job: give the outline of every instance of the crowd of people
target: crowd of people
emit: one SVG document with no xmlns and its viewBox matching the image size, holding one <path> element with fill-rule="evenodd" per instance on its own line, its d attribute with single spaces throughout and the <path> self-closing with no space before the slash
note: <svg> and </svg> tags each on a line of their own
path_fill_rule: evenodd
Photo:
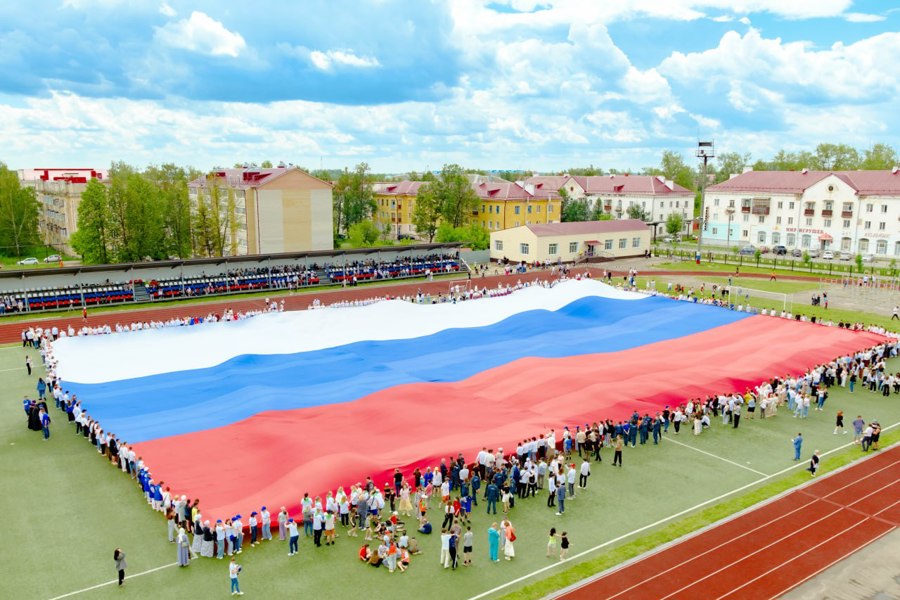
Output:
<svg viewBox="0 0 900 600">
<path fill-rule="evenodd" d="M 140 323 L 80 331 L 32 328 L 22 331 L 23 347 L 38 348 L 48 375 L 37 382 L 37 399 L 24 399 L 30 429 L 40 429 L 48 440 L 51 402 L 82 439 L 134 481 L 150 507 L 166 517 L 168 540 L 176 547 L 178 564 L 185 567 L 196 558 L 221 559 L 274 540 L 288 543 L 288 557 L 298 554 L 300 533 L 316 547 L 335 545 L 337 536 L 364 537 L 358 556 L 360 561 L 388 572 L 405 571 L 425 546 L 424 538 L 440 533 L 440 565 L 448 569 L 474 565 L 478 540 L 470 517 L 481 501 L 488 516 L 503 514 L 485 533 L 488 560 L 515 559 L 517 534 L 511 520 L 518 504 L 545 498 L 546 508 L 562 518 L 570 504 L 587 487 L 594 468 L 603 462 L 603 453 L 613 453 L 612 467 L 622 468 L 625 448 L 661 444 L 672 428 L 677 436 L 683 428 L 698 436 L 719 417 L 725 426 L 738 429 L 742 418 L 770 418 L 782 407 L 799 419 L 808 418 L 810 407 L 824 412 L 830 387 L 843 386 L 853 393 L 857 384 L 882 395 L 900 394 L 900 373 L 888 373 L 886 361 L 899 353 L 898 339 L 818 365 L 804 374 L 777 376 L 739 392 L 733 390 L 692 398 L 652 414 L 634 412 L 627 420 L 599 419 L 593 423 L 571 424 L 524 437 L 511 449 L 484 447 L 472 458 L 460 454 L 405 474 L 396 468 L 393 479 L 380 488 L 371 478 L 320 496 L 304 495 L 294 515 L 283 506 L 272 512 L 265 506 L 248 508 L 247 520 L 240 514 L 214 520 L 202 515 L 200 499 L 180 494 L 158 478 L 127 441 L 108 431 L 87 412 L 80 399 L 69 393 L 55 371 L 51 342 L 62 336 L 138 330 L 246 318 L 260 312 L 226 313 L 155 323 Z M 417 303 L 458 301 L 502 295 L 530 285 L 552 286 L 554 281 L 537 279 L 491 289 L 460 285 L 445 296 L 431 297 L 421 294 L 402 299 Z M 855 436 L 863 451 L 877 450 L 880 427 L 876 420 L 867 424 L 860 416 L 853 424 Z M 546 554 L 565 560 L 570 545 L 568 534 L 552 528 L 549 534 Z M 278 303 L 266 301 L 267 310 L 280 310 Z M 436 509 L 441 521 L 439 527 L 431 524 Z M 634 288 L 634 274 L 624 282 Z"/>
</svg>

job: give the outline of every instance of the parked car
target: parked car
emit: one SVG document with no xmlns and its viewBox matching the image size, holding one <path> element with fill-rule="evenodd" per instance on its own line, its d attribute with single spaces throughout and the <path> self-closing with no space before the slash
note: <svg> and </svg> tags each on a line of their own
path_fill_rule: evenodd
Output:
<svg viewBox="0 0 900 600">
<path fill-rule="evenodd" d="M 831 250 L 827 250 L 823 252 L 822 257 L 825 260 L 833 260 L 834 258 L 834 254 Z"/>
<path fill-rule="evenodd" d="M 803 256 L 803 251 L 798 248 L 796 248 L 791 251 L 791 255 L 798 258 Z"/>
<path fill-rule="evenodd" d="M 62 261 L 60 255 L 56 254 L 53 254 L 48 256 L 44 259 L 45 264 L 46 263 L 54 263 Z"/>
<path fill-rule="evenodd" d="M 17 261 L 18 266 L 19 265 L 35 265 L 39 264 L 39 262 L 37 258 L 31 257 L 30 257 Z"/>
<path fill-rule="evenodd" d="M 872 262 L 874 259 L 874 255 L 870 254 L 867 254 L 863 256 L 863 262 Z"/>
<path fill-rule="evenodd" d="M 840 255 L 840 260 L 845 261 L 849 261 L 853 259 L 853 255 L 851 253 L 847 252 L 841 252 Z"/>
<path fill-rule="evenodd" d="M 746 256 L 754 256 L 757 250 L 753 245 L 748 245 L 741 248 L 739 254 Z"/>
<path fill-rule="evenodd" d="M 819 257 L 820 253 L 819 249 L 817 248 L 809 248 L 807 252 L 811 258 L 815 258 Z"/>
<path fill-rule="evenodd" d="M 769 247 L 762 245 L 764 246 L 760 246 L 759 250 L 761 254 L 766 254 L 770 252 L 770 251 Z"/>
<path fill-rule="evenodd" d="M 786 247 L 782 245 L 777 245 L 773 247 L 773 251 L 775 255 L 787 255 L 787 251 L 788 252 Z"/>
</svg>

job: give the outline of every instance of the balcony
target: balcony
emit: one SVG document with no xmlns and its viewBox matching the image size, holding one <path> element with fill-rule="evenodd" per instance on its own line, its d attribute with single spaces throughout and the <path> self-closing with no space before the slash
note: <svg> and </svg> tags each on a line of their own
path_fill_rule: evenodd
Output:
<svg viewBox="0 0 900 600">
<path fill-rule="evenodd" d="M 767 206 L 756 206 L 752 208 L 752 215 L 761 215 L 766 216 L 770 214 L 770 208 Z"/>
<path fill-rule="evenodd" d="M 751 211 L 751 207 L 749 206 L 742 206 L 741 208 L 741 212 L 749 214 Z"/>
<path fill-rule="evenodd" d="M 815 209 L 813 208 L 808 208 L 804 209 L 804 216 L 807 217 L 813 217 L 815 214 Z"/>
<path fill-rule="evenodd" d="M 828 218 L 832 217 L 833 211 L 832 209 L 823 209 L 820 214 L 824 217 L 828 217 Z"/>
<path fill-rule="evenodd" d="M 853 216 L 853 212 L 851 211 L 842 211 L 841 216 L 842 218 L 847 219 L 852 218 Z"/>
</svg>

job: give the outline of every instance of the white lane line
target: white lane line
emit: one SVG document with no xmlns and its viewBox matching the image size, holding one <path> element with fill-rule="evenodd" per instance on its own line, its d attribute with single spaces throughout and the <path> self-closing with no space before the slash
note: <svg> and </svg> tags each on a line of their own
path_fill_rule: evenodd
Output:
<svg viewBox="0 0 900 600">
<path fill-rule="evenodd" d="M 518 584 L 535 576 L 549 571 L 574 560 L 583 557 L 635 535 L 656 527 L 695 511 L 706 506 L 720 501 L 736 493 L 744 491 L 772 478 L 777 477 L 795 469 L 802 467 L 802 463 L 798 463 L 739 487 L 674 514 L 629 532 L 573 555 L 566 562 L 556 562 L 514 579 L 474 596 L 468 600 L 480 600 L 508 587 Z M 594 580 L 619 569 L 614 568 L 584 581 L 577 585 L 564 588 L 567 592 L 580 588 Z M 856 445 L 854 442 L 849 442 L 823 453 L 823 457 Z M 887 430 L 897 427 L 900 421 L 882 429 Z M 737 517 L 741 513 L 737 513 L 728 519 Z M 798 488 L 786 491 L 789 493 Z M 848 467 L 854 466 L 851 462 Z M 771 501 L 775 498 L 766 501 Z"/>
<path fill-rule="evenodd" d="M 678 445 L 695 451 L 730 464 L 757 474 L 763 476 L 767 476 L 767 474 L 752 468 L 703 450 L 678 441 L 671 438 L 665 440 L 669 443 L 673 443 Z"/>
<path fill-rule="evenodd" d="M 836 505 L 833 511 L 811 522 L 782 536 L 768 544 L 750 553 L 738 553 L 735 560 L 711 572 L 706 572 L 704 576 L 693 580 L 687 585 L 673 591 L 659 600 L 665 600 L 693 587 L 699 583 L 731 568 L 749 558 L 803 532 L 807 529 L 819 523 L 852 506 L 852 504 L 847 506 Z M 883 493 L 883 489 L 878 489 L 856 500 L 853 504 L 873 495 Z M 871 517 L 863 516 L 862 520 L 848 527 L 845 531 L 852 529 Z M 785 563 L 781 563 L 780 567 L 807 553 L 805 552 L 791 558 Z M 736 588 L 725 595 L 730 594 L 740 588 Z M 831 536 L 827 541 L 831 540 L 835 536 Z M 759 579 L 761 576 L 753 580 Z"/>
<path fill-rule="evenodd" d="M 107 586 L 117 584 L 118 580 L 116 579 L 79 590 L 71 592 L 53 598 L 50 600 L 59 600 Z M 161 566 L 138 573 L 127 576 L 127 579 L 131 579 L 175 566 L 179 563 L 172 563 Z"/>
</svg>

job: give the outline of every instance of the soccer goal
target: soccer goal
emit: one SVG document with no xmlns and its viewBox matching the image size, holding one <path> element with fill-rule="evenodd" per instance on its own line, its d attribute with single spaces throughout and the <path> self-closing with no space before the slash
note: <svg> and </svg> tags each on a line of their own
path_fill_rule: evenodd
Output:
<svg viewBox="0 0 900 600">
<path fill-rule="evenodd" d="M 756 289 L 733 285 L 729 287 L 729 302 L 734 305 L 752 306 L 759 309 L 766 308 L 779 308 L 783 311 L 788 312 L 792 312 L 792 300 L 789 294 Z"/>
</svg>

